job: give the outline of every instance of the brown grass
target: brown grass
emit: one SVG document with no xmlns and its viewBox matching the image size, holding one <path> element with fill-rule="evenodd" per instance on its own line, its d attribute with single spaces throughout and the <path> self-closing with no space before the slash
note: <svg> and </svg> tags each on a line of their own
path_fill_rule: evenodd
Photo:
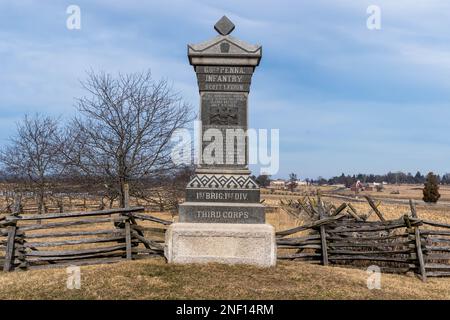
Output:
<svg viewBox="0 0 450 320">
<path fill-rule="evenodd" d="M 450 207 L 447 208 L 442 206 L 426 205 L 418 203 L 417 206 L 417 212 L 420 219 L 431 220 L 444 223 L 450 223 Z M 394 204 L 381 201 L 379 208 L 386 220 L 388 220 L 401 218 L 405 214 L 410 214 L 410 208 L 408 204 Z M 267 214 L 268 222 L 272 224 L 279 230 L 295 226 L 302 222 L 285 216 L 280 210 L 275 210 L 275 213 L 271 213 Z M 261 196 L 265 199 L 265 203 L 272 206 L 278 206 L 282 198 L 285 201 L 290 200 L 294 200 L 302 198 L 301 196 L 279 195 L 265 195 Z M 365 202 L 351 202 L 353 206 L 359 213 L 368 214 L 370 210 L 368 203 L 364 201 Z M 324 200 L 338 206 L 344 202 L 349 202 L 344 200 L 327 197 L 323 197 Z M 369 220 L 378 220 L 377 216 L 373 213 L 372 213 Z"/>
<path fill-rule="evenodd" d="M 375 191 L 377 190 L 359 192 L 358 195 L 361 196 L 366 194 L 375 198 L 386 199 L 399 199 L 404 200 L 413 199 L 417 201 L 421 201 L 423 196 L 422 190 L 424 185 L 416 184 L 404 184 L 402 185 L 385 185 L 383 190 L 380 192 Z M 336 186 L 300 186 L 297 191 L 293 194 L 286 190 L 281 191 L 279 190 L 272 194 L 267 189 L 263 189 L 263 198 L 270 203 L 270 199 L 276 199 L 280 197 L 292 198 L 292 197 L 296 198 L 301 197 L 305 194 L 315 193 L 319 189 L 322 193 L 327 193 L 336 190 Z M 441 195 L 439 202 L 443 203 L 444 202 L 448 204 L 450 201 L 450 185 L 440 185 L 439 191 Z M 350 196 L 354 196 L 356 194 L 349 189 L 344 190 L 340 190 L 338 194 Z M 397 194 L 392 192 L 400 192 Z"/>
<path fill-rule="evenodd" d="M 161 259 L 151 259 L 142 261 L 124 262 L 112 265 L 81 267 L 81 289 L 70 290 L 66 288 L 67 275 L 65 269 L 29 271 L 25 273 L 19 272 L 0 275 L 0 299 L 450 299 L 450 279 L 432 279 L 424 284 L 414 276 L 382 275 L 381 290 L 369 290 L 366 285 L 367 274 L 362 270 L 317 266 L 294 262 L 279 262 L 276 268 L 264 269 L 247 266 L 231 266 L 215 264 L 203 265 L 168 265 Z"/>
</svg>

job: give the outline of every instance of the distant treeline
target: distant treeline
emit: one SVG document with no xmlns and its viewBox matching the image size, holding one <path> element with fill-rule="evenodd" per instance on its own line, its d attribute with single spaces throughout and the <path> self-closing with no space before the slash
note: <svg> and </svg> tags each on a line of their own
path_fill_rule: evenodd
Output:
<svg viewBox="0 0 450 320">
<path fill-rule="evenodd" d="M 368 174 L 346 175 L 343 172 L 340 176 L 336 176 L 328 179 L 319 176 L 317 179 L 305 179 L 308 185 L 311 184 L 319 185 L 334 184 L 341 184 L 349 187 L 358 181 L 365 183 L 381 183 L 385 182 L 389 184 L 423 184 L 426 180 L 426 175 L 423 175 L 419 170 L 414 176 L 410 173 L 398 172 L 391 172 L 382 175 Z M 253 178 L 263 187 L 266 187 L 270 185 L 271 177 L 266 175 L 262 175 Z M 441 176 L 436 174 L 438 182 L 442 184 L 450 185 L 450 173 L 446 173 Z M 290 179 L 287 180 L 291 183 L 295 183 L 296 179 Z"/>
<path fill-rule="evenodd" d="M 379 183 L 386 182 L 390 184 L 422 184 L 426 181 L 426 176 L 419 171 L 414 175 L 410 173 L 398 172 L 390 172 L 386 174 L 382 175 L 368 174 L 346 175 L 343 172 L 340 176 L 336 176 L 329 179 L 328 180 L 320 177 L 316 180 L 313 181 L 313 183 L 322 184 L 343 184 L 348 187 L 350 186 L 358 180 L 363 183 Z M 437 174 L 437 178 L 440 184 L 450 184 L 450 173 L 447 173 L 441 176 Z"/>
</svg>

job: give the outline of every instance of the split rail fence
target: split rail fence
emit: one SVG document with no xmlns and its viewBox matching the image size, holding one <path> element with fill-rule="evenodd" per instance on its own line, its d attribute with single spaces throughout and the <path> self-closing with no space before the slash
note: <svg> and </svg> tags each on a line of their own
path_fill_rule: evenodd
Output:
<svg viewBox="0 0 450 320">
<path fill-rule="evenodd" d="M 282 203 L 282 207 L 290 214 L 297 215 L 301 212 L 308 215 L 311 222 L 291 229 L 277 232 L 278 258 L 324 265 L 339 265 L 353 267 L 365 267 L 376 264 L 383 272 L 404 273 L 411 271 L 420 275 L 425 282 L 427 277 L 440 276 L 450 276 L 450 225 L 418 218 L 414 203 L 410 200 L 410 212 L 397 220 L 385 220 L 376 203 L 367 197 L 372 213 L 377 216 L 378 221 L 368 221 L 369 216 L 358 213 L 351 203 L 344 203 L 338 207 L 325 203 L 319 198 L 315 200 Z M 74 265 L 83 265 L 107 263 L 158 256 L 163 256 L 165 228 L 173 222 L 154 217 L 145 213 L 143 207 L 129 207 L 94 211 L 36 214 L 22 214 L 17 204 L 11 214 L 0 218 L 0 264 L 4 271 L 26 270 Z"/>
<path fill-rule="evenodd" d="M 164 226 L 171 224 L 171 222 L 154 217 L 144 213 L 144 207 L 134 207 L 95 211 L 20 215 L 15 213 L 1 218 L 0 223 L 0 265 L 3 265 L 3 271 L 26 270 L 76 265 L 84 265 L 115 262 L 125 259 L 129 260 L 163 255 L 163 236 L 165 232 Z M 152 226 L 139 225 L 136 220 L 153 222 Z M 156 236 L 144 236 L 149 233 Z"/>
<path fill-rule="evenodd" d="M 317 219 L 309 223 L 288 230 L 277 232 L 277 243 L 279 251 L 279 259 L 284 259 L 326 265 L 339 265 L 357 267 L 378 266 L 382 272 L 393 273 L 405 273 L 411 271 L 421 276 L 422 280 L 426 281 L 427 277 L 440 276 L 450 276 L 450 225 L 418 218 L 414 202 L 410 201 L 410 213 L 397 220 L 385 220 L 377 205 L 368 197 L 366 197 L 372 210 L 378 217 L 378 221 L 367 221 L 367 216 L 360 215 L 351 204 L 345 203 L 338 207 L 326 207 L 320 198 L 316 201 L 311 201 L 307 204 L 303 201 L 285 203 L 281 205 L 288 211 L 302 211 Z"/>
</svg>

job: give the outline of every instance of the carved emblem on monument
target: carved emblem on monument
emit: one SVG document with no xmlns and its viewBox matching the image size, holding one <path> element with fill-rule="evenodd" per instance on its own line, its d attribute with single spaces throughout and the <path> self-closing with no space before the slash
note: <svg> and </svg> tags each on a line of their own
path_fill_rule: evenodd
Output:
<svg viewBox="0 0 450 320">
<path fill-rule="evenodd" d="M 220 48 L 222 53 L 228 53 L 230 48 L 230 44 L 225 42 L 222 43 Z"/>
<path fill-rule="evenodd" d="M 237 109 L 236 107 L 218 106 L 219 107 L 215 107 L 211 108 L 210 115 L 210 125 L 238 125 L 238 120 Z"/>
</svg>

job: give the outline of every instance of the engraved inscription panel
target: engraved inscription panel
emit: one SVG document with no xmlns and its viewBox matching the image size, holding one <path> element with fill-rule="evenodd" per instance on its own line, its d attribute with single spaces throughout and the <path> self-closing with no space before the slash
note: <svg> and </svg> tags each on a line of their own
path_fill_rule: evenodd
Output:
<svg viewBox="0 0 450 320">
<path fill-rule="evenodd" d="M 245 66 L 196 66 L 195 70 L 196 70 L 197 74 L 203 74 L 201 73 L 210 74 L 245 74 L 252 75 L 253 71 L 253 67 Z"/>
<path fill-rule="evenodd" d="M 196 69 L 199 88 L 200 91 L 211 91 L 234 92 L 248 92 L 250 88 L 251 79 L 253 71 L 253 67 L 233 66 L 197 66 Z"/>
<path fill-rule="evenodd" d="M 239 190 L 231 189 L 233 190 L 221 189 L 186 189 L 186 200 L 194 202 L 231 202 L 254 203 L 259 203 L 260 199 L 260 193 L 259 189 L 255 190 Z"/>
<path fill-rule="evenodd" d="M 218 160 L 213 163 L 206 163 L 203 160 L 203 165 L 237 166 L 242 167 L 246 165 L 247 161 L 247 139 L 245 130 L 247 129 L 247 95 L 242 93 L 206 92 L 202 93 L 201 109 L 202 130 L 204 134 L 209 129 L 217 129 L 221 131 L 222 135 L 222 149 L 218 150 L 219 155 Z M 210 143 L 210 141 L 203 141 L 202 146 L 202 152 Z M 235 137 L 231 137 L 233 133 L 237 133 Z"/>
<path fill-rule="evenodd" d="M 222 93 L 219 92 L 215 93 L 202 93 L 201 110 L 201 116 L 202 124 L 206 126 L 213 125 L 221 126 L 225 125 L 234 126 L 241 126 L 242 128 L 246 128 L 247 122 L 247 114 L 246 110 L 247 98 L 244 93 Z"/>
<path fill-rule="evenodd" d="M 265 219 L 264 207 L 256 207 L 243 204 L 239 207 L 222 205 L 218 206 L 210 205 L 190 205 L 180 206 L 180 214 L 179 219 L 180 222 L 203 223 L 264 223 Z"/>
<path fill-rule="evenodd" d="M 200 82 L 199 85 L 199 90 L 202 91 L 208 91 L 239 92 L 249 92 L 250 88 L 250 83 L 212 83 Z"/>
</svg>

